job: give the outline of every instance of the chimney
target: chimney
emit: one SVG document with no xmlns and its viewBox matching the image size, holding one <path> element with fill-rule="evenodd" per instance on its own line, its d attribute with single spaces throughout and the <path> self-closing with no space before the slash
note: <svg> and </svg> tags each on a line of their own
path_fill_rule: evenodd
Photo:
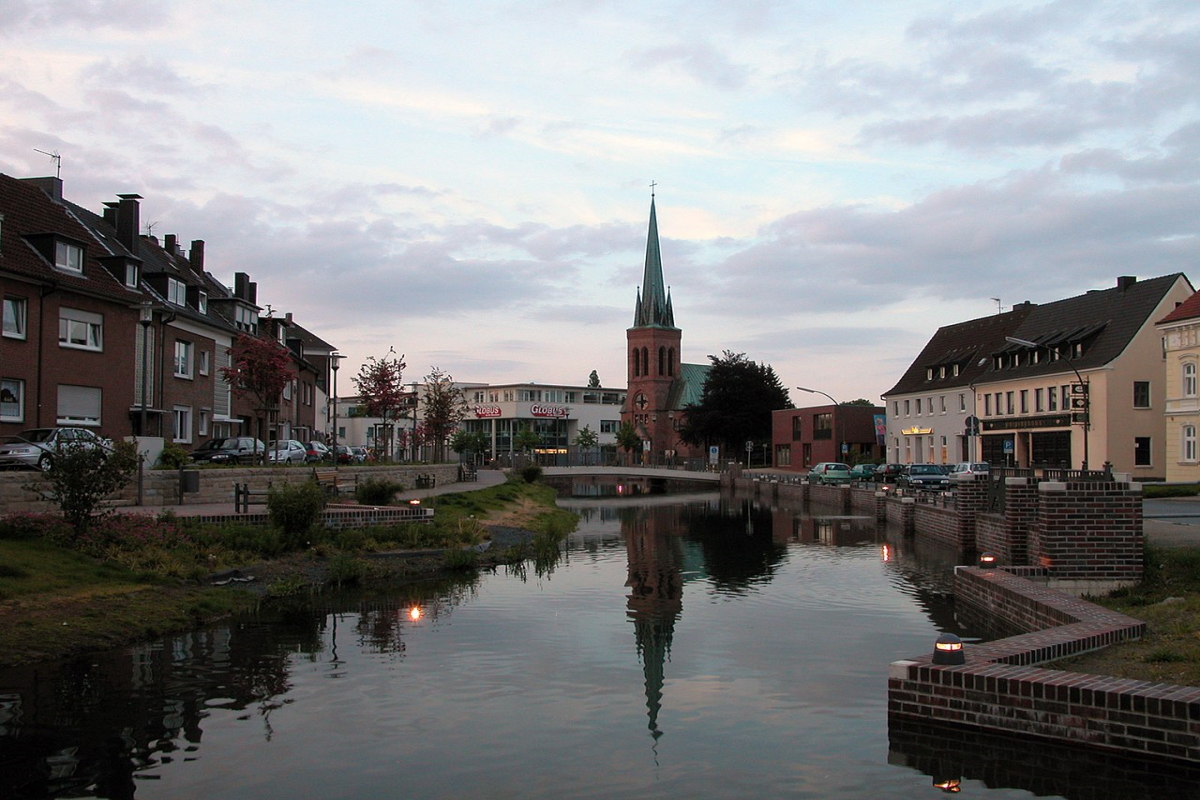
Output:
<svg viewBox="0 0 1200 800">
<path fill-rule="evenodd" d="M 177 238 L 175 234 L 166 234 L 164 238 L 164 250 L 173 257 L 177 254 Z"/>
<path fill-rule="evenodd" d="M 105 202 L 102 214 L 103 220 L 109 227 L 115 229 L 117 225 L 117 203 L 113 202 Z"/>
<path fill-rule="evenodd" d="M 1124 292 L 1127 290 L 1137 282 L 1137 276 L 1119 276 L 1117 279 L 1117 288 L 1120 292 Z"/>
<path fill-rule="evenodd" d="M 247 273 L 239 272 L 234 275 L 234 296 L 243 300 L 249 300 L 247 288 L 249 282 Z"/>
<path fill-rule="evenodd" d="M 140 195 L 134 194 L 119 194 L 117 206 L 117 239 L 130 253 L 137 255 L 137 244 L 140 231 L 140 205 L 138 201 L 142 199 Z"/>
<path fill-rule="evenodd" d="M 191 248 L 189 252 L 189 262 L 193 271 L 199 275 L 204 275 L 204 240 L 193 240 L 191 243 Z"/>
<path fill-rule="evenodd" d="M 248 282 L 248 291 L 249 297 L 247 298 L 251 304 L 257 305 L 257 286 L 256 282 Z"/>
<path fill-rule="evenodd" d="M 63 183 L 61 179 L 56 177 L 37 177 L 33 178 L 25 178 L 24 181 L 38 187 L 55 202 L 62 202 L 62 191 Z"/>
</svg>

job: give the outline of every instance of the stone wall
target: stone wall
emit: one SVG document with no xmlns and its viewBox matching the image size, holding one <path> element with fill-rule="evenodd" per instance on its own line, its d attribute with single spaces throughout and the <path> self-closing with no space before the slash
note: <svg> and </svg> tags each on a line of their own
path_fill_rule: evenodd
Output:
<svg viewBox="0 0 1200 800">
<path fill-rule="evenodd" d="M 1037 504 L 1035 522 L 1030 531 L 1028 563 L 1045 567 L 1058 579 L 1118 583 L 1140 580 L 1142 574 L 1143 542 L 1143 519 L 1141 485 L 1131 483 L 1102 482 L 1043 482 L 1037 486 Z"/>
</svg>

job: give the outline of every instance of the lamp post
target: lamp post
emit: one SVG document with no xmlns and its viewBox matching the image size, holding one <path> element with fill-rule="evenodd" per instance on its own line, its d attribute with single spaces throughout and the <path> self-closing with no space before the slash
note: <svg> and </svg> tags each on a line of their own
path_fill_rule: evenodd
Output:
<svg viewBox="0 0 1200 800">
<path fill-rule="evenodd" d="M 140 313 L 139 320 L 142 330 L 141 342 L 142 346 L 141 365 L 140 409 L 138 437 L 145 437 L 147 433 L 147 398 L 148 370 L 148 330 L 153 320 L 153 306 L 151 301 L 147 300 L 141 303 L 139 309 Z M 144 463 L 139 440 L 138 448 L 139 456 L 138 467 L 137 502 L 140 507 L 144 501 Z"/>
<path fill-rule="evenodd" d="M 1082 410 L 1083 416 L 1083 450 L 1082 469 L 1086 472 L 1089 468 L 1089 440 L 1090 418 L 1090 387 L 1074 364 L 1069 354 L 1062 354 L 1047 345 L 1015 337 L 1005 337 L 1007 342 L 1033 349 L 1041 347 L 1053 355 L 1057 354 L 1062 356 L 1076 376 L 1083 398 Z M 1073 414 L 1073 410 L 1069 410 L 1068 414 Z"/>
<path fill-rule="evenodd" d="M 843 435 L 839 437 L 841 447 L 839 449 L 838 456 L 842 456 L 841 449 L 849 450 L 844 440 L 844 421 L 838 411 L 840 407 L 840 403 L 830 395 L 822 391 L 803 387 L 796 387 L 798 390 L 811 393 L 821 394 L 830 400 L 834 405 L 834 409 L 833 413 L 837 418 Z"/>
<path fill-rule="evenodd" d="M 336 471 L 339 463 L 339 457 L 337 449 L 338 441 L 338 432 L 337 425 L 338 419 L 337 398 L 337 374 L 339 367 L 339 361 L 346 356 L 334 352 L 330 355 L 332 375 L 332 448 L 334 467 Z"/>
</svg>

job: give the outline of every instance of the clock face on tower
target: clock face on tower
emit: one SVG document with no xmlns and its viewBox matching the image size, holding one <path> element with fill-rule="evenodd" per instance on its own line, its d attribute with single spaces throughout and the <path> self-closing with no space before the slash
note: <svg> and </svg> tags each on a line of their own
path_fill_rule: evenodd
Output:
<svg viewBox="0 0 1200 800">
<path fill-rule="evenodd" d="M 636 406 L 639 410 L 643 410 L 647 406 L 649 401 L 643 393 L 638 393 L 635 398 L 634 402 Z"/>
</svg>

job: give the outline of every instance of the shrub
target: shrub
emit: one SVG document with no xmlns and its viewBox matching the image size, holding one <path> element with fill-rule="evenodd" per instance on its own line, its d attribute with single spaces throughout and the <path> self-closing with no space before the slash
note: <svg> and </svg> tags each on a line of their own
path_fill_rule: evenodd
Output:
<svg viewBox="0 0 1200 800">
<path fill-rule="evenodd" d="M 403 484 L 383 478 L 371 477 L 359 483 L 355 490 L 355 497 L 358 503 L 363 505 L 380 506 L 388 505 L 397 493 L 403 490 Z"/>
<path fill-rule="evenodd" d="M 357 584 L 370 573 L 370 566 L 366 561 L 343 553 L 334 555 L 328 562 L 330 581 L 340 587 L 345 584 Z"/>
<path fill-rule="evenodd" d="M 69 538 L 64 521 L 60 517 L 50 514 L 23 513 L 8 515 L 0 518 L 0 540 L 64 539 Z"/>
<path fill-rule="evenodd" d="M 269 490 L 267 502 L 268 512 L 272 525 L 280 531 L 284 549 L 297 549 L 310 539 L 310 533 L 318 521 L 324 508 L 326 497 L 323 489 L 314 479 L 302 482 L 285 484 L 274 486 Z"/>
<path fill-rule="evenodd" d="M 257 554 L 264 556 L 274 556 L 283 551 L 283 542 L 277 529 L 263 526 L 246 524 L 224 526 L 220 532 L 221 542 L 230 550 L 240 551 Z"/>
<path fill-rule="evenodd" d="M 521 468 L 521 475 L 523 480 L 527 483 L 534 483 L 541 479 L 543 472 L 541 467 L 535 464 L 531 464 Z"/>
<path fill-rule="evenodd" d="M 51 469 L 25 486 L 58 508 L 79 539 L 85 536 L 93 518 L 101 515 L 98 511 L 103 500 L 129 482 L 138 469 L 139 459 L 136 447 L 132 442 L 120 440 L 113 443 L 112 449 L 74 444 L 61 447 L 55 452 Z"/>
<path fill-rule="evenodd" d="M 159 459 L 159 464 L 166 469 L 178 469 L 187 464 L 190 459 L 189 455 L 185 449 L 179 444 L 175 442 L 169 442 L 165 444 Z"/>
</svg>

